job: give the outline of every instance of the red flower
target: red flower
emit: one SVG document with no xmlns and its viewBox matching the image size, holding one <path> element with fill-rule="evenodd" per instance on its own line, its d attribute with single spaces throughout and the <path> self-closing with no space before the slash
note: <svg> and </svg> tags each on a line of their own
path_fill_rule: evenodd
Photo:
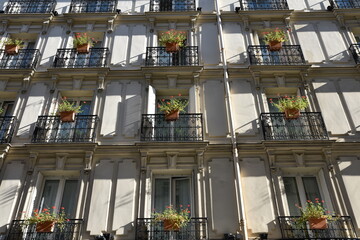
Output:
<svg viewBox="0 0 360 240">
<path fill-rule="evenodd" d="M 62 211 L 64 208 L 65 207 L 61 207 Z"/>
<path fill-rule="evenodd" d="M 174 98 L 174 96 L 170 96 L 170 98 Z"/>
<path fill-rule="evenodd" d="M 54 207 L 53 205 L 52 209 L 56 209 L 55 205 Z"/>
<path fill-rule="evenodd" d="M 178 96 L 181 96 L 181 93 L 179 93 Z"/>
<path fill-rule="evenodd" d="M 166 100 L 164 99 L 160 100 L 164 102 Z"/>
<path fill-rule="evenodd" d="M 190 207 L 190 204 L 188 204 L 187 207 Z"/>
<path fill-rule="evenodd" d="M 319 201 L 319 198 L 315 198 L 316 201 Z"/>
</svg>

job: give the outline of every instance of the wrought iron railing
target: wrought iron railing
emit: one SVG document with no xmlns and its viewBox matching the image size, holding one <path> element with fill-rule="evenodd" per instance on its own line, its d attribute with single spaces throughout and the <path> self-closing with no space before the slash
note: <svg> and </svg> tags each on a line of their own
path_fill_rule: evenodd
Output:
<svg viewBox="0 0 360 240">
<path fill-rule="evenodd" d="M 147 47 L 146 56 L 146 60 L 145 65 L 148 66 L 195 66 L 199 65 L 199 55 L 197 46 L 189 46 L 181 48 L 178 52 L 170 53 L 166 52 L 165 47 Z"/>
<path fill-rule="evenodd" d="M 356 63 L 359 64 L 360 62 L 360 44 L 351 44 L 349 49 Z"/>
<path fill-rule="evenodd" d="M 31 69 L 35 68 L 40 57 L 39 50 L 35 49 L 20 49 L 17 55 L 10 55 L 5 52 L 5 50 L 0 50 L 0 69 Z"/>
<path fill-rule="evenodd" d="M 264 1 L 252 0 L 240 0 L 240 9 L 243 10 L 285 10 L 289 9 L 287 2 L 287 0 L 268 0 Z"/>
<path fill-rule="evenodd" d="M 14 134 L 14 130 L 16 126 L 17 122 L 17 118 L 14 116 L 1 116 L 0 119 L 0 143 L 10 143 L 13 135 Z"/>
<path fill-rule="evenodd" d="M 305 64 L 305 60 L 300 45 L 283 45 L 280 51 L 269 51 L 267 45 L 250 45 L 247 50 L 250 61 L 250 64 L 255 65 L 301 65 Z"/>
<path fill-rule="evenodd" d="M 195 0 L 150 0 L 150 10 L 151 12 L 168 11 L 195 11 Z"/>
<path fill-rule="evenodd" d="M 185 142 L 192 141 L 203 141 L 202 114 L 180 114 L 180 118 L 175 121 L 166 121 L 164 115 L 165 114 L 142 114 L 141 131 L 141 141 L 172 141 L 176 142 L 185 141 Z"/>
<path fill-rule="evenodd" d="M 331 8 L 345 9 L 354 8 L 360 8 L 360 0 L 329 0 Z"/>
<path fill-rule="evenodd" d="M 260 116 L 260 121 L 262 126 L 263 134 L 265 140 L 328 140 L 328 135 L 321 113 L 317 112 L 301 112 L 299 118 L 295 119 L 286 119 L 284 113 L 262 113 Z"/>
<path fill-rule="evenodd" d="M 7 13 L 9 14 L 20 13 L 48 13 L 52 12 L 55 8 L 56 2 L 55 0 L 9 0 L 4 10 L 6 14 Z"/>
<path fill-rule="evenodd" d="M 7 235 L 6 240 L 60 240 L 76 240 L 80 239 L 80 235 L 83 221 L 82 219 L 70 219 L 63 224 L 63 228 L 61 228 L 55 223 L 54 231 L 49 233 L 38 233 L 36 230 L 36 224 L 28 225 L 29 226 L 24 225 L 25 220 L 13 220 L 10 226 L 9 231 Z"/>
<path fill-rule="evenodd" d="M 277 219 L 279 219 L 280 227 L 282 235 L 282 239 L 314 239 L 318 240 L 339 239 L 345 240 L 346 239 L 357 239 L 357 235 L 352 221 L 351 217 L 348 216 L 334 217 L 335 220 L 328 221 L 328 228 L 319 230 L 310 229 L 308 224 L 296 224 L 296 219 L 300 217 L 296 216 L 282 216 Z"/>
<path fill-rule="evenodd" d="M 108 65 L 108 61 L 109 49 L 107 48 L 90 48 L 89 53 L 78 53 L 75 48 L 71 49 L 58 49 L 54 62 L 54 68 L 92 68 L 105 67 Z"/>
<path fill-rule="evenodd" d="M 164 230 L 162 221 L 156 221 L 152 218 L 138 218 L 136 222 L 136 231 L 135 240 L 162 240 L 166 239 L 181 240 L 205 240 L 209 239 L 207 218 L 191 218 L 189 223 L 184 227 L 183 227 L 178 231 L 172 231 Z"/>
<path fill-rule="evenodd" d="M 37 121 L 35 127 L 32 138 L 32 143 L 52 143 L 93 142 L 95 141 L 96 133 L 99 120 L 98 116 L 94 115 L 76 115 L 74 122 L 62 122 L 59 116 L 39 116 Z"/>
<path fill-rule="evenodd" d="M 117 4 L 117 0 L 85 0 L 87 1 L 81 0 L 72 0 L 70 8 L 70 12 L 73 13 L 94 13 L 111 12 L 115 12 Z"/>
</svg>

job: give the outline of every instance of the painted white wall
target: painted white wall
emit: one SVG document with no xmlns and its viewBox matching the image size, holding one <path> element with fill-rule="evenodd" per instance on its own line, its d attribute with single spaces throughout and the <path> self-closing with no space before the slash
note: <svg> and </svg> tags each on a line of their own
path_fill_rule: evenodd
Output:
<svg viewBox="0 0 360 240">
<path fill-rule="evenodd" d="M 55 10 L 58 11 L 59 14 L 68 13 L 70 8 L 70 5 L 71 1 L 69 0 L 56 0 L 57 3 L 55 7 Z"/>
<path fill-rule="evenodd" d="M 118 1 L 118 9 L 121 9 L 121 12 L 124 13 L 129 13 L 133 12 L 133 11 L 135 7 L 134 2 L 133 0 L 120 0 L 122 1 Z"/>
<path fill-rule="evenodd" d="M 199 51 L 202 61 L 206 64 L 211 64 L 218 65 L 220 61 L 220 54 L 218 40 L 218 35 L 217 37 L 218 32 L 216 24 L 212 23 L 204 23 L 199 27 L 200 31 L 199 34 L 200 38 Z"/>
<path fill-rule="evenodd" d="M 121 24 L 116 27 L 114 32 L 114 36 L 112 44 L 112 46 L 110 46 L 111 52 L 111 59 L 110 64 L 116 66 L 125 66 L 127 63 L 127 54 L 129 50 L 128 46 L 129 36 L 129 29 L 127 25 L 125 25 Z"/>
<path fill-rule="evenodd" d="M 242 178 L 242 185 L 244 193 L 244 202 L 247 221 L 247 225 L 248 229 L 251 233 L 255 233 L 268 232 L 270 233 L 275 231 L 275 217 L 272 198 L 271 199 L 270 184 L 266 171 L 264 162 L 259 158 L 243 158 L 240 162 Z"/>
<path fill-rule="evenodd" d="M 213 12 L 215 8 L 214 5 L 214 1 L 212 0 L 196 0 L 196 7 L 201 7 L 203 12 Z"/>
<path fill-rule="evenodd" d="M 5 173 L 0 185 L 0 211 L 1 215 L 0 220 L 0 233 L 5 233 L 7 229 L 8 225 L 13 219 L 12 219 L 16 202 L 19 194 L 19 189 L 21 186 L 21 180 L 23 177 L 24 168 L 24 164 L 20 162 L 9 162 L 6 166 Z"/>
<path fill-rule="evenodd" d="M 243 30 L 240 24 L 241 23 L 229 23 L 227 22 L 223 24 L 224 42 L 226 51 L 227 61 L 230 63 L 242 63 L 246 61 L 246 55 L 245 57 L 246 49 L 246 48 L 244 40 L 244 35 L 242 34 Z"/>
<path fill-rule="evenodd" d="M 314 89 L 320 106 L 321 112 L 325 122 L 328 131 L 331 131 L 332 134 L 346 134 L 350 129 L 343 107 L 341 103 L 336 89 L 333 81 L 329 80 L 322 80 L 318 79 L 313 82 Z"/>
<path fill-rule="evenodd" d="M 42 68 L 46 68 L 44 69 L 51 67 L 54 61 L 57 50 L 60 46 L 62 41 L 63 35 L 63 30 L 62 26 L 54 26 L 49 29 L 48 33 L 48 37 L 46 39 L 44 43 L 45 47 L 42 54 L 42 58 L 41 58 L 39 67 Z"/>
<path fill-rule="evenodd" d="M 111 188 L 112 184 L 112 180 L 114 165 L 113 161 L 105 160 L 101 160 L 96 166 L 94 170 L 95 171 L 94 176 L 93 185 L 90 203 L 90 208 L 88 219 L 87 227 L 87 231 L 90 231 L 90 235 L 100 235 L 103 231 L 107 231 L 108 223 L 108 219 L 110 200 Z"/>
<path fill-rule="evenodd" d="M 138 132 L 140 126 L 142 109 L 142 85 L 138 82 L 132 81 L 125 85 L 125 98 L 123 104 L 124 106 L 122 116 L 124 117 L 122 123 L 122 134 L 126 137 L 134 137 Z"/>
<path fill-rule="evenodd" d="M 116 231 L 116 235 L 123 235 L 133 228 L 133 222 L 135 219 L 135 207 L 136 187 L 137 171 L 136 167 L 136 163 L 131 159 L 126 159 L 118 163 L 118 169 L 116 191 L 114 211 L 112 231 Z"/>
<path fill-rule="evenodd" d="M 338 163 L 340 171 L 340 174 L 344 182 L 346 190 L 347 196 L 350 201 L 349 203 L 352 210 L 354 212 L 355 218 L 354 225 L 355 223 L 355 229 L 359 229 L 360 219 L 360 187 L 359 183 L 360 171 L 360 162 L 359 158 L 355 157 L 356 156 L 352 157 L 339 157 Z M 356 225 L 357 222 L 357 227 Z"/>
<path fill-rule="evenodd" d="M 129 44 L 130 48 L 130 60 L 129 58 L 130 65 L 135 66 L 139 66 L 143 64 L 144 62 L 143 60 L 145 56 L 146 48 L 146 39 L 147 35 L 146 32 L 146 28 L 145 26 L 141 24 L 137 25 L 133 25 L 132 31 L 131 40 Z"/>
<path fill-rule="evenodd" d="M 240 5 L 240 4 L 239 0 L 218 0 L 218 2 L 220 10 L 225 11 L 235 11 L 235 7 L 239 7 Z"/>
<path fill-rule="evenodd" d="M 349 79 L 343 79 L 339 81 L 339 85 L 343 96 L 346 102 L 346 104 L 349 110 L 350 114 L 355 126 L 356 131 L 360 131 L 360 102 L 359 104 L 360 96 L 360 82 L 359 80 Z"/>
<path fill-rule="evenodd" d="M 307 9 L 314 10 L 326 10 L 326 7 L 330 5 L 328 0 L 303 0 L 305 3 L 307 7 Z"/>
<path fill-rule="evenodd" d="M 234 182 L 234 174 L 233 163 L 226 158 L 213 158 L 209 163 L 209 173 L 210 191 L 211 211 L 209 208 L 211 215 L 211 221 L 212 225 L 210 229 L 218 235 L 223 237 L 223 233 L 232 233 L 236 232 L 238 225 L 236 199 L 234 189 L 235 189 Z"/>
<path fill-rule="evenodd" d="M 294 0 L 287 0 L 288 6 L 290 10 L 294 9 L 295 10 L 301 10 L 306 9 L 306 5 L 305 5 L 304 1 Z"/>
</svg>

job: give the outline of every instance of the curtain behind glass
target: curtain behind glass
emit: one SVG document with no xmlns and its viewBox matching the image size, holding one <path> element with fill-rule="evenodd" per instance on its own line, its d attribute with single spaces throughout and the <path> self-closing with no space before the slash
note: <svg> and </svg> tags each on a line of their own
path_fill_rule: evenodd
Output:
<svg viewBox="0 0 360 240">
<path fill-rule="evenodd" d="M 289 209 L 290 215 L 293 216 L 300 216 L 301 214 L 299 209 L 294 205 L 296 204 L 299 206 L 301 206 L 300 197 L 299 199 L 299 194 L 297 186 L 295 177 L 283 177 L 283 179 L 287 201 Z"/>
<path fill-rule="evenodd" d="M 178 210 L 181 204 L 182 206 L 183 204 L 183 208 L 186 208 L 188 204 L 189 206 L 190 204 L 190 180 L 188 179 L 175 179 L 175 206 Z"/>
<path fill-rule="evenodd" d="M 155 179 L 155 190 L 154 203 L 154 207 L 156 212 L 161 212 L 165 210 L 166 206 L 169 206 L 170 204 L 170 179 Z"/>
<path fill-rule="evenodd" d="M 316 177 L 302 177 L 302 179 L 304 186 L 306 196 L 307 200 L 315 201 L 315 198 L 317 198 L 321 199 L 321 196 L 317 182 Z"/>
<path fill-rule="evenodd" d="M 64 207 L 64 210 L 66 214 L 66 217 L 70 218 L 74 218 L 75 216 L 75 212 L 77 197 L 77 189 L 78 181 L 76 180 L 67 180 L 65 183 L 65 185 L 62 199 L 60 207 Z"/>
<path fill-rule="evenodd" d="M 59 180 L 46 180 L 43 192 L 40 203 L 39 210 L 43 210 L 45 208 L 51 209 L 52 211 L 52 206 L 55 206 L 57 193 L 58 191 L 59 184 Z"/>
</svg>

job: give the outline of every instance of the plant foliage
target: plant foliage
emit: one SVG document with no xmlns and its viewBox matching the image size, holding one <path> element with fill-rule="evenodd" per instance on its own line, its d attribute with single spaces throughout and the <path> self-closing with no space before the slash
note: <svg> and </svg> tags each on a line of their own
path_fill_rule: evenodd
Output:
<svg viewBox="0 0 360 240">
<path fill-rule="evenodd" d="M 59 104 L 58 108 L 58 112 L 62 112 L 73 111 L 76 113 L 81 113 L 81 106 L 76 106 L 76 103 L 74 102 L 69 102 L 66 97 L 63 97 L 61 101 L 63 101 Z"/>
<path fill-rule="evenodd" d="M 93 46 L 96 41 L 95 39 L 90 37 L 87 33 L 76 33 L 74 38 L 73 41 L 73 46 L 76 47 L 80 45 L 86 44 L 90 44 L 90 46 Z"/>
<path fill-rule="evenodd" d="M 179 228 L 186 226 L 190 219 L 189 214 L 190 216 L 190 212 L 188 208 L 183 208 L 182 204 L 181 206 L 180 204 L 180 209 L 179 211 L 175 209 L 172 205 L 166 207 L 166 208 L 163 212 L 159 213 L 155 212 L 153 215 L 155 221 L 159 221 L 170 220 L 173 222 L 174 227 Z M 190 205 L 187 206 L 190 207 Z"/>
<path fill-rule="evenodd" d="M 171 95 L 170 100 L 165 99 L 161 99 L 161 100 L 158 105 L 158 108 L 166 114 L 179 110 L 180 112 L 184 112 L 184 110 L 188 104 L 188 100 L 180 98 L 175 98 L 173 95 L 172 97 Z M 181 94 L 177 95 L 180 96 L 181 96 Z"/>
<path fill-rule="evenodd" d="M 173 29 L 172 29 L 168 31 L 160 34 L 159 42 L 161 46 L 165 46 L 167 42 L 168 43 L 176 43 L 181 47 L 183 47 L 186 39 L 186 32 L 177 31 Z"/>
<path fill-rule="evenodd" d="M 270 101 L 271 104 L 279 109 L 279 111 L 284 112 L 286 108 L 287 109 L 295 109 L 302 110 L 308 107 L 309 103 L 306 97 L 304 96 L 284 96 L 279 99 L 278 103 L 273 102 L 271 98 Z"/>
<path fill-rule="evenodd" d="M 287 39 L 285 31 L 278 28 L 277 28 L 273 31 L 267 32 L 263 32 L 264 36 L 264 40 L 267 44 L 268 43 L 272 41 L 284 42 L 288 40 Z"/>
</svg>

